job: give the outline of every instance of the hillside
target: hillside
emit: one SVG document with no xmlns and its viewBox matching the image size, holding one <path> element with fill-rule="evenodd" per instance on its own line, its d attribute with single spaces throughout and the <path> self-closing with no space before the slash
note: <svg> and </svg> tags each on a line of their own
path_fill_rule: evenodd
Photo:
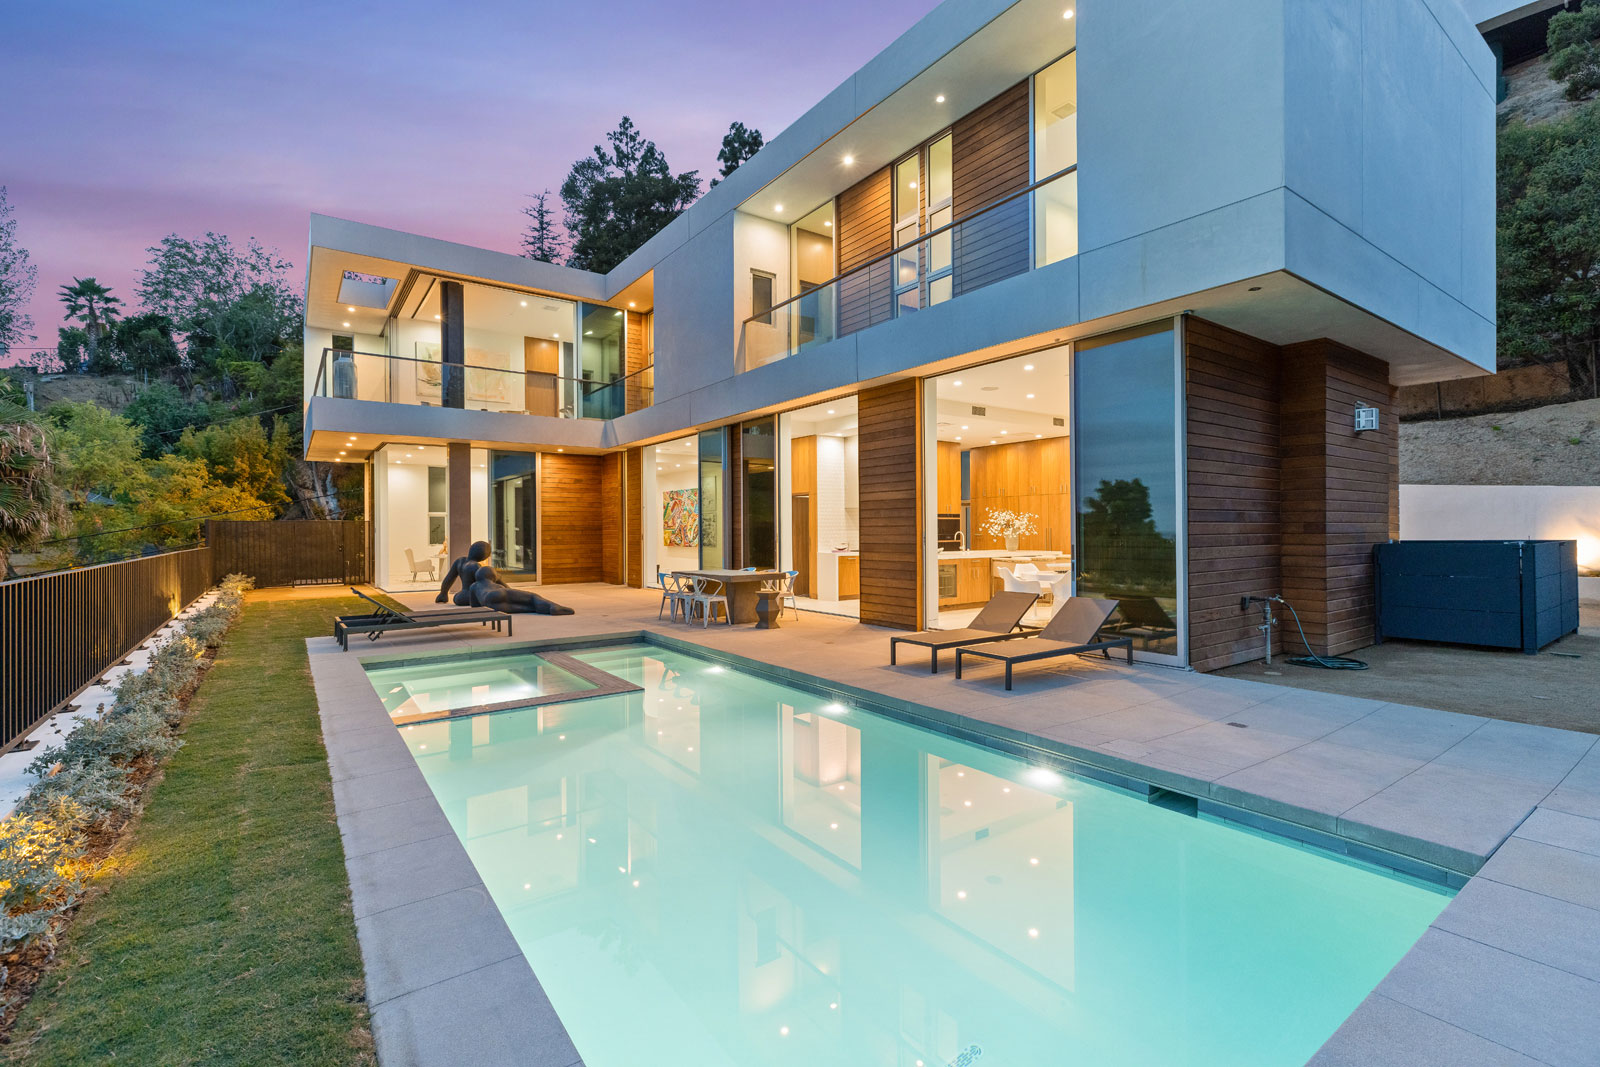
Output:
<svg viewBox="0 0 1600 1067">
<path fill-rule="evenodd" d="M 1400 440 L 1400 480 L 1402 484 L 1593 485 L 1600 479 L 1600 398 L 1525 410 L 1453 419 L 1401 423 Z"/>
<path fill-rule="evenodd" d="M 1579 105 L 1567 100 L 1564 94 L 1564 84 L 1551 79 L 1548 72 L 1548 55 L 1535 58 L 1503 71 L 1507 84 L 1507 98 L 1498 105 L 1497 115 L 1501 122 L 1520 121 L 1532 125 L 1564 117 Z"/>
</svg>

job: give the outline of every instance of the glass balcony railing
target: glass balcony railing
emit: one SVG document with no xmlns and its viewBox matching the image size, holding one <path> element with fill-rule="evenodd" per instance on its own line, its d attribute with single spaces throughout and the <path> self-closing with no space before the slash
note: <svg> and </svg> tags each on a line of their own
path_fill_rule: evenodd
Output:
<svg viewBox="0 0 1600 1067">
<path fill-rule="evenodd" d="M 1076 166 L 1072 166 L 857 266 L 743 321 L 736 369 L 744 371 L 797 354 L 868 327 L 949 300 L 994 283 L 1077 254 L 1078 204 Z"/>
<path fill-rule="evenodd" d="M 612 381 L 565 377 L 550 373 L 458 364 L 328 348 L 323 350 L 313 395 L 359 400 L 572 418 L 609 419 L 650 406 L 653 402 L 653 365 Z"/>
</svg>

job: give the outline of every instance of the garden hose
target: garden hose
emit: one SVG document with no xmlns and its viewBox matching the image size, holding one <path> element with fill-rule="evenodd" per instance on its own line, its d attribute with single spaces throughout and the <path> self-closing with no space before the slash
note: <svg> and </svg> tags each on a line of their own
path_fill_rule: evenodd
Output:
<svg viewBox="0 0 1600 1067">
<path fill-rule="evenodd" d="M 1307 654 L 1303 656 L 1289 657 L 1286 662 L 1305 667 L 1316 667 L 1335 670 L 1369 670 L 1369 665 L 1361 660 L 1339 656 L 1319 656 L 1311 649 L 1296 611 L 1290 603 L 1278 596 L 1277 600 L 1290 610 L 1295 622 Z"/>
</svg>

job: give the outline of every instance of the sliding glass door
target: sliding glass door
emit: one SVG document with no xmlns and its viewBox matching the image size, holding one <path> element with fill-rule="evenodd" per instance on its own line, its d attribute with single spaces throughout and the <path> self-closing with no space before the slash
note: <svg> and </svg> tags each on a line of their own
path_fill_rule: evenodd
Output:
<svg viewBox="0 0 1600 1067">
<path fill-rule="evenodd" d="M 723 535 L 725 447 L 726 430 L 721 428 L 701 432 L 698 436 L 698 456 L 699 478 L 698 486 L 700 567 L 704 569 L 719 569 L 727 566 Z"/>
<path fill-rule="evenodd" d="M 742 559 L 744 565 L 765 569 L 775 569 L 778 561 L 776 419 L 769 418 L 743 424 L 740 430 L 740 465 L 742 512 Z"/>
<path fill-rule="evenodd" d="M 1183 507 L 1180 421 L 1180 365 L 1177 335 L 1169 321 L 1081 342 L 1075 348 L 1072 428 L 1074 517 L 1074 569 L 1077 595 L 1114 600 L 1119 606 L 1110 627 L 1133 638 L 1140 657 L 1183 665 L 1186 655 L 1183 583 Z"/>
</svg>

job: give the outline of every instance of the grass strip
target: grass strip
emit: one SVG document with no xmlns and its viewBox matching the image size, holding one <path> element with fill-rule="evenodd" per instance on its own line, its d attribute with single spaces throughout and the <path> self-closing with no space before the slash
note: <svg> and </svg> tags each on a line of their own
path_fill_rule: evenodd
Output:
<svg viewBox="0 0 1600 1067">
<path fill-rule="evenodd" d="M 57 966 L 46 976 L 19 1021 L 6 1057 L 14 1063 L 58 1065 L 119 1062 L 158 1064 L 372 1064 L 374 1060 L 346 872 L 304 639 L 329 633 L 331 616 L 363 610 L 355 597 L 293 597 L 271 590 L 249 594 L 243 613 L 191 701 L 183 740 L 130 837 L 96 876 L 96 889 L 64 936 Z"/>
</svg>

